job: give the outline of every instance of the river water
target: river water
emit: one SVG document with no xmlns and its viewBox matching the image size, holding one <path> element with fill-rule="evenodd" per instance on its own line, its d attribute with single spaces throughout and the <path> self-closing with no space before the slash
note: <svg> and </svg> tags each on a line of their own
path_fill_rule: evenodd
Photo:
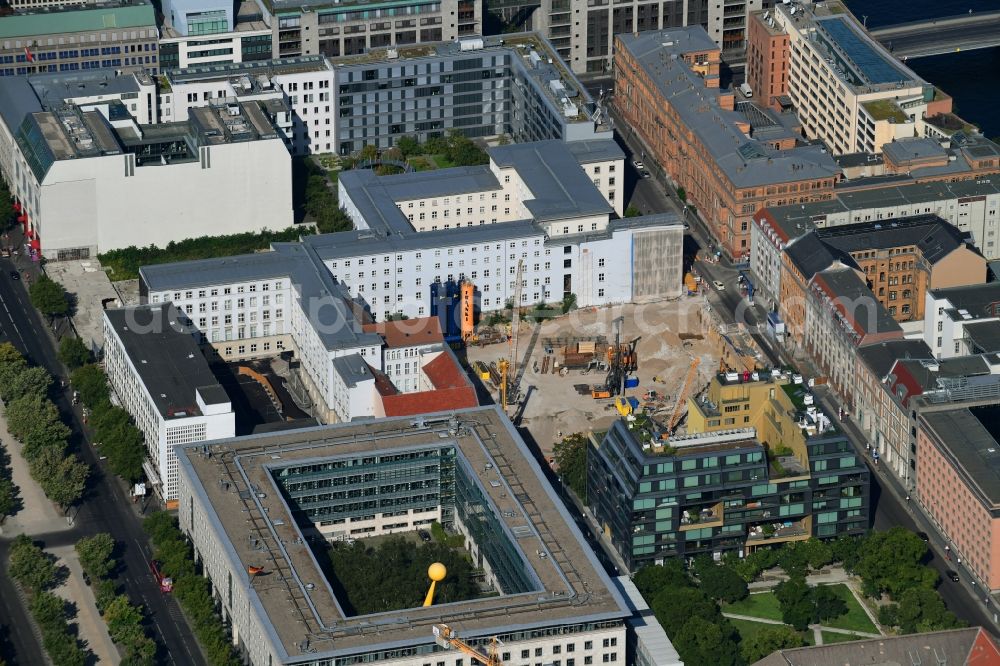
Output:
<svg viewBox="0 0 1000 666">
<path fill-rule="evenodd" d="M 988 138 L 1000 138 L 1000 47 L 925 58 L 909 59 L 906 64 L 926 80 L 934 84 L 953 97 L 956 114 L 979 127 Z M 860 21 L 866 16 L 869 29 L 892 24 L 967 13 L 971 8 L 973 12 L 1000 9 L 999 0 L 846 0 L 846 4 Z"/>
</svg>

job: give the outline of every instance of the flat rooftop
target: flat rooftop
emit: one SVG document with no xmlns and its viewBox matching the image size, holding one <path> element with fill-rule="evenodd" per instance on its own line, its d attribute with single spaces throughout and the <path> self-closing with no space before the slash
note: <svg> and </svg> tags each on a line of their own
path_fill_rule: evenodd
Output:
<svg viewBox="0 0 1000 666">
<path fill-rule="evenodd" d="M 686 127 L 690 129 L 733 185 L 740 188 L 758 187 L 773 184 L 828 178 L 834 180 L 840 176 L 842 170 L 821 145 L 798 146 L 787 150 L 775 150 L 765 143 L 748 136 L 741 129 L 742 125 L 753 120 L 742 112 L 725 110 L 720 103 L 720 96 L 734 93 L 705 87 L 705 81 L 688 66 L 681 56 L 686 54 L 719 50 L 702 26 L 635 33 L 624 33 L 616 36 L 624 48 L 631 54 L 662 97 L 678 114 Z"/>
<path fill-rule="evenodd" d="M 0 39 L 101 31 L 111 28 L 121 29 L 150 28 L 148 38 L 154 41 L 157 37 L 155 15 L 153 5 L 147 0 L 122 0 L 117 2 L 103 2 L 99 5 L 81 5 L 58 8 L 45 7 L 19 11 L 0 18 Z"/>
<path fill-rule="evenodd" d="M 184 318 L 171 302 L 126 308 L 105 310 L 105 317 L 124 347 L 125 352 L 150 395 L 161 416 L 166 419 L 199 416 L 203 414 L 197 403 L 196 392 L 205 404 L 229 404 L 230 399 L 211 371 L 205 358 L 184 322 Z"/>
<path fill-rule="evenodd" d="M 202 443 L 177 449 L 183 477 L 193 480 L 193 492 L 207 509 L 212 526 L 224 543 L 234 572 L 243 572 L 242 586 L 248 586 L 247 566 L 262 566 L 283 575 L 260 577 L 251 588 L 251 603 L 275 642 L 292 658 L 316 659 L 432 643 L 432 625 L 443 621 L 467 638 L 564 624 L 628 618 L 631 613 L 509 420 L 494 406 L 429 416 L 389 419 L 243 437 L 209 444 L 205 455 Z M 492 511 L 535 574 L 539 589 L 529 593 L 498 596 L 424 608 L 417 606 L 370 616 L 346 616 L 273 479 L 271 470 L 345 456 L 374 455 L 453 446 L 460 464 L 474 476 Z M 248 525 L 266 545 L 267 557 L 247 539 Z"/>
<path fill-rule="evenodd" d="M 926 412 L 921 416 L 935 433 L 935 438 L 956 468 L 986 507 L 1000 515 L 1000 438 L 1000 405 Z"/>
</svg>

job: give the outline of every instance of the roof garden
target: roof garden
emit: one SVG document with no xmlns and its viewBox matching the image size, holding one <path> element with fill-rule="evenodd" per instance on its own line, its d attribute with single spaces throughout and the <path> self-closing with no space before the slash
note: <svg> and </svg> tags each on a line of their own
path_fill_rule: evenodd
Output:
<svg viewBox="0 0 1000 666">
<path fill-rule="evenodd" d="M 879 121 L 886 120 L 895 123 L 903 123 L 907 121 L 907 116 L 893 100 L 883 99 L 863 103 L 862 105 L 868 113 L 874 120 Z"/>
</svg>

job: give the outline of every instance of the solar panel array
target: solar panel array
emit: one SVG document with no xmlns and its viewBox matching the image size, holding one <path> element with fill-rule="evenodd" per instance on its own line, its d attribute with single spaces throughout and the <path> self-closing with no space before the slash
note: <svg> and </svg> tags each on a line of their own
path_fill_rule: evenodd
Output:
<svg viewBox="0 0 1000 666">
<path fill-rule="evenodd" d="M 864 77 L 872 84 L 894 83 L 909 80 L 907 76 L 874 48 L 870 43 L 860 37 L 847 23 L 841 16 L 827 20 L 821 21 L 820 25 L 846 55 L 858 71 Z"/>
</svg>

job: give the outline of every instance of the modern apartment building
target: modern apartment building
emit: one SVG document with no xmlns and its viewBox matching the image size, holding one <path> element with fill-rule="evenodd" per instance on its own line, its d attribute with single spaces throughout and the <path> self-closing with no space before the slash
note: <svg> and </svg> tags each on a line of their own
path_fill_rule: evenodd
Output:
<svg viewBox="0 0 1000 666">
<path fill-rule="evenodd" d="M 621 0 L 611 3 L 606 0 L 508 0 L 498 6 L 492 5 L 487 8 L 498 13 L 506 20 L 523 20 L 527 14 L 526 28 L 542 33 L 554 44 L 563 60 L 577 73 L 591 73 L 610 72 L 613 66 L 615 35 L 690 26 L 702 26 L 718 47 L 726 51 L 741 52 L 746 47 L 749 18 L 752 12 L 773 6 L 775 0 L 727 0 L 720 2 L 705 0 L 679 0 L 672 2 L 641 0 Z"/>
<path fill-rule="evenodd" d="M 137 75 L 107 79 L 96 73 L 68 76 L 0 78 L 0 170 L 8 182 L 34 253 L 49 259 L 85 258 L 103 251 L 131 246 L 165 245 L 169 242 L 206 235 L 283 228 L 292 223 L 291 159 L 279 135 L 275 120 L 283 111 L 275 113 L 255 102 L 200 107 L 183 123 L 145 125 L 155 114 L 156 104 L 150 79 Z M 137 202 L 156 202 L 148 206 L 137 206 Z M 184 196 L 167 196 L 170 191 Z"/>
<path fill-rule="evenodd" d="M 455 130 L 473 138 L 506 135 L 516 141 L 611 139 L 612 133 L 606 116 L 544 38 L 528 33 L 404 47 L 372 49 L 360 56 L 329 58 L 317 55 L 237 64 L 194 67 L 165 73 L 161 99 L 163 121 L 186 119 L 189 108 L 230 99 L 281 99 L 293 112 L 293 122 L 285 141 L 295 156 L 326 151 L 348 156 L 369 144 L 382 150 L 392 147 L 401 136 L 411 136 L 421 141 Z"/>
<path fill-rule="evenodd" d="M 304 4 L 293 0 L 256 0 L 264 21 L 272 29 L 272 58 L 280 58 L 319 54 L 330 57 L 361 55 L 368 49 L 395 47 L 454 40 L 460 37 L 482 34 L 483 3 L 472 0 L 407 0 L 387 6 L 373 8 L 361 2 L 336 2 L 332 0 L 312 0 Z"/>
<path fill-rule="evenodd" d="M 207 362 L 190 333 L 190 325 L 185 316 L 168 302 L 156 305 L 104 310 L 104 368 L 118 403 L 131 415 L 144 437 L 149 459 L 143 467 L 156 492 L 169 508 L 177 508 L 179 476 L 175 445 L 235 437 L 235 418 L 230 399 L 209 368 Z"/>
<path fill-rule="evenodd" d="M 827 538 L 866 531 L 868 524 L 868 470 L 846 437 L 815 404 L 807 388 L 785 376 L 754 376 L 749 382 L 736 373 L 714 377 L 704 397 L 688 400 L 688 435 L 669 437 L 648 417 L 616 421 L 600 441 L 592 436 L 588 459 L 588 500 L 606 535 L 632 571 L 668 558 L 736 552 L 743 556 L 756 548 L 816 537 Z"/>
<path fill-rule="evenodd" d="M 444 620 L 476 649 L 485 649 L 493 636 L 499 639 L 498 657 L 505 663 L 626 663 L 628 605 L 608 576 L 519 435 L 498 407 L 306 429 L 213 442 L 206 449 L 191 445 L 177 449 L 181 472 L 179 523 L 218 596 L 219 609 L 238 649 L 253 666 L 351 662 L 392 666 L 469 664 L 468 655 L 436 645 L 434 627 Z M 362 616 L 350 614 L 308 545 L 333 540 L 412 531 L 434 520 L 465 538 L 465 546 L 492 595 L 422 608 L 417 598 L 409 608 Z M 256 567 L 288 573 L 254 581 L 248 571 Z M 378 621 L 379 632 L 361 630 Z"/>
<path fill-rule="evenodd" d="M 754 62 L 763 64 L 762 54 L 768 52 L 771 60 L 767 78 L 756 78 L 767 90 L 771 84 L 770 76 L 784 71 L 784 64 L 777 64 L 783 56 L 788 58 L 787 77 L 788 95 L 801 121 L 805 136 L 811 139 L 821 139 L 836 155 L 881 152 L 884 144 L 906 137 L 926 136 L 924 118 L 951 113 L 951 101 L 898 60 L 868 35 L 839 0 L 820 3 L 806 2 L 781 3 L 755 20 L 761 23 L 752 33 L 760 42 L 747 48 Z M 775 32 L 784 32 L 788 38 L 788 50 L 775 48 Z M 752 72 L 763 75 L 763 69 L 750 68 Z"/>
<path fill-rule="evenodd" d="M 272 56 L 272 30 L 265 22 L 258 6 L 251 0 L 220 2 L 214 3 L 201 0 L 167 0 L 163 5 L 163 23 L 160 27 L 160 71 L 203 65 L 271 60 Z"/>
<path fill-rule="evenodd" d="M 797 257 L 806 258 L 800 249 L 814 244 L 809 242 L 797 247 L 799 238 L 811 234 L 830 251 L 830 259 L 837 257 L 861 270 L 868 286 L 879 301 L 898 322 L 923 320 L 926 290 L 983 283 L 986 279 L 987 261 L 974 246 L 969 235 L 934 215 L 924 214 L 888 219 L 883 222 L 866 222 L 835 226 L 818 226 L 806 210 L 796 205 L 762 210 L 755 218 L 751 241 L 751 265 L 755 278 L 755 298 L 769 307 L 780 308 L 777 295 L 781 293 L 781 271 L 772 268 L 781 264 L 781 253 L 788 249 Z M 809 261 L 824 255 L 810 252 Z"/>
<path fill-rule="evenodd" d="M 145 0 L 124 0 L 117 2 L 53 8 L 31 6 L 0 17 L 0 77 L 32 75 L 38 73 L 69 72 L 106 68 L 111 69 L 135 68 L 154 73 L 158 71 L 158 33 L 153 6 Z"/>
<path fill-rule="evenodd" d="M 833 198 L 834 185 L 840 178 L 840 168 L 820 145 L 798 146 L 795 132 L 784 124 L 790 119 L 736 98 L 732 92 L 719 90 L 720 51 L 702 27 L 617 35 L 615 65 L 616 89 L 615 102 L 622 117 L 648 147 L 647 159 L 656 161 L 674 183 L 685 190 L 687 203 L 698 210 L 723 252 L 744 261 L 750 254 L 750 228 L 754 214 L 761 208 L 776 205 L 808 203 Z"/>
</svg>

